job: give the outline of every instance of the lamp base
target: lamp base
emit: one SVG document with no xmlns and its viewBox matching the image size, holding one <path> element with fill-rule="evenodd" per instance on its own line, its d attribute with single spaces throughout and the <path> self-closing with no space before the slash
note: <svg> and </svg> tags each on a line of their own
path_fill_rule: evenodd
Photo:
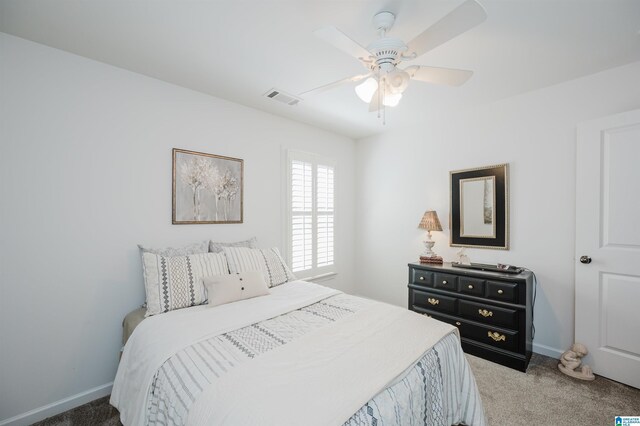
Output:
<svg viewBox="0 0 640 426">
<path fill-rule="evenodd" d="M 431 239 L 430 231 L 428 231 L 426 240 L 423 241 L 425 248 L 424 252 L 421 255 L 421 257 L 433 257 L 438 255 L 432 250 L 432 249 L 436 242 Z"/>
<path fill-rule="evenodd" d="M 433 256 L 420 256 L 419 260 L 421 264 L 443 264 L 443 258 L 440 256 L 435 255 Z"/>
</svg>

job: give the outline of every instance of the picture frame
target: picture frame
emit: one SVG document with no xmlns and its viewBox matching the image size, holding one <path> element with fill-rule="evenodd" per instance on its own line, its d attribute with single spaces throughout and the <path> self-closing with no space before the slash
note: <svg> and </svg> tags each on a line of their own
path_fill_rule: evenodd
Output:
<svg viewBox="0 0 640 426">
<path fill-rule="evenodd" d="M 509 186 L 508 182 L 509 168 L 508 163 L 454 171 L 450 171 L 450 225 L 451 229 L 450 246 L 509 250 Z"/>
<path fill-rule="evenodd" d="M 175 148 L 172 151 L 172 224 L 228 224 L 243 223 L 243 175 L 244 161 L 241 159 Z"/>
</svg>

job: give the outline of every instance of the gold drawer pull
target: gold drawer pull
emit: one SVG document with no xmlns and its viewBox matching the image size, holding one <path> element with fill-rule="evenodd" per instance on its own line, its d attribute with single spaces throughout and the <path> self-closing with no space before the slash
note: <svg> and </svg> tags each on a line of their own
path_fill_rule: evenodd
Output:
<svg viewBox="0 0 640 426">
<path fill-rule="evenodd" d="M 428 298 L 428 302 L 433 305 L 435 305 L 439 304 L 439 300 L 434 298 Z"/>
<path fill-rule="evenodd" d="M 492 338 L 493 340 L 497 342 L 500 341 L 505 341 L 506 343 L 506 338 L 504 334 L 500 334 L 497 332 L 493 332 L 489 331 L 488 333 L 488 337 Z"/>
<path fill-rule="evenodd" d="M 461 323 L 457 321 L 456 323 L 455 321 L 455 325 L 457 326 L 461 326 Z"/>
<path fill-rule="evenodd" d="M 473 289 L 474 288 L 473 285 L 468 285 L 469 290 L 470 289 Z"/>
<path fill-rule="evenodd" d="M 503 290 L 499 289 L 498 292 L 498 294 L 503 294 Z"/>
<path fill-rule="evenodd" d="M 484 317 L 488 317 L 493 316 L 493 312 L 485 309 L 480 309 L 479 308 L 478 313 Z"/>
<path fill-rule="evenodd" d="M 420 276 L 419 279 L 419 280 L 423 281 L 424 280 L 424 276 Z"/>
</svg>

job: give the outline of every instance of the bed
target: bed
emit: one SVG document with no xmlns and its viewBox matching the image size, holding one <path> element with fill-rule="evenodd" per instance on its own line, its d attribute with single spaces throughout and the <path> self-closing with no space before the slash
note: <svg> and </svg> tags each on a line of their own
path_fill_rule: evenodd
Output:
<svg viewBox="0 0 640 426">
<path fill-rule="evenodd" d="M 271 288 L 271 294 L 213 307 L 202 305 L 176 310 L 147 318 L 139 323 L 126 343 L 116 377 L 110 402 L 118 409 L 123 425 L 334 425 L 486 425 L 486 419 L 474 378 L 462 351 L 456 328 L 401 308 L 350 295 L 312 283 L 296 280 Z"/>
</svg>

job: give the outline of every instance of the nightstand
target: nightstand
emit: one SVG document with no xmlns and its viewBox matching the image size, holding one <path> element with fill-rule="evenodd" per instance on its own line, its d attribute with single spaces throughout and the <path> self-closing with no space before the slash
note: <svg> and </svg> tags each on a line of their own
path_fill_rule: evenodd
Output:
<svg viewBox="0 0 640 426">
<path fill-rule="evenodd" d="M 519 274 L 498 273 L 452 267 L 451 264 L 437 265 L 409 263 L 409 285 L 408 309 L 457 326 L 460 332 L 462 347 L 464 352 L 525 372 L 532 354 L 533 326 L 533 297 L 534 275 L 531 271 L 526 270 Z"/>
</svg>

